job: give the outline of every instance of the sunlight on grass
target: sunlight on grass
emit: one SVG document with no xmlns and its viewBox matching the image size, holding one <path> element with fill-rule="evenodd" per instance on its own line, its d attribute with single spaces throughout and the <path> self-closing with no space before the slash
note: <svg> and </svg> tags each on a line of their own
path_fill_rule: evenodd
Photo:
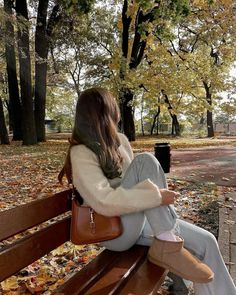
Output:
<svg viewBox="0 0 236 295">
<path fill-rule="evenodd" d="M 190 148 L 188 147 L 195 148 L 193 147 L 199 148 L 209 146 L 231 145 L 232 145 L 236 146 L 236 139 L 220 138 L 182 138 L 164 137 L 144 136 L 142 137 L 137 137 L 135 142 L 131 142 L 132 148 L 136 151 L 140 152 L 145 151 L 153 151 L 155 143 L 164 143 L 168 142 L 171 146 L 171 147 L 175 149 L 182 148 Z"/>
</svg>

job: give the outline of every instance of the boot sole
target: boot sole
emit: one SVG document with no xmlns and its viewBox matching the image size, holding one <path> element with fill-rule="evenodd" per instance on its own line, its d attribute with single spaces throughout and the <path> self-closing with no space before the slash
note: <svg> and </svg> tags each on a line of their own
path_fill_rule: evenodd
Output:
<svg viewBox="0 0 236 295">
<path fill-rule="evenodd" d="M 207 279 L 194 279 L 187 275 L 182 274 L 181 272 L 164 263 L 157 260 L 148 255 L 148 257 L 147 257 L 150 262 L 164 268 L 170 270 L 168 271 L 172 272 L 177 275 L 187 280 L 198 283 L 208 283 L 212 281 L 214 277 L 214 275 L 210 277 Z"/>
</svg>

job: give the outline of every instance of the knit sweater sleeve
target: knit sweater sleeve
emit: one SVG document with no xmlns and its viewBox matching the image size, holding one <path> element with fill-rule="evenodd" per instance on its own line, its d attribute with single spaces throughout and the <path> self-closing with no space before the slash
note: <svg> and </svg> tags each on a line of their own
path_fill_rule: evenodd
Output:
<svg viewBox="0 0 236 295">
<path fill-rule="evenodd" d="M 129 213 L 141 211 L 161 205 L 161 195 L 158 187 L 148 179 L 141 182 L 129 189 L 125 189 L 120 186 L 115 189 L 112 188 L 108 180 L 104 174 L 100 166 L 96 155 L 84 145 L 76 145 L 71 150 L 72 173 L 73 183 L 84 199 L 86 203 L 99 213 L 108 216 L 118 216 Z"/>
</svg>

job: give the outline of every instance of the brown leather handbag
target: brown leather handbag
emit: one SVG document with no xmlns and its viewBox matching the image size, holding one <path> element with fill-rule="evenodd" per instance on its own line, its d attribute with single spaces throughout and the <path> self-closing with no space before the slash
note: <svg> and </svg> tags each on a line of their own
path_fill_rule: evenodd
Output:
<svg viewBox="0 0 236 295">
<path fill-rule="evenodd" d="M 101 215 L 94 211 L 91 207 L 85 206 L 81 206 L 76 196 L 79 192 L 74 193 L 75 190 L 73 190 L 72 199 L 72 208 L 71 225 L 71 229 L 70 234 L 71 242 L 77 245 L 89 244 L 94 243 L 98 243 L 104 241 L 113 239 L 118 237 L 122 234 L 123 230 L 122 224 L 121 222 L 121 218 L 117 216 L 113 217 L 109 217 Z"/>
</svg>

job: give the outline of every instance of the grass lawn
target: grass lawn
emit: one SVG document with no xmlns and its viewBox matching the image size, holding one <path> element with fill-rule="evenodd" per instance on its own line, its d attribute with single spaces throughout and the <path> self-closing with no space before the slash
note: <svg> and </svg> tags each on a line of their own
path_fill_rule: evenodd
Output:
<svg viewBox="0 0 236 295">
<path fill-rule="evenodd" d="M 231 145 L 232 145 L 236 146 L 236 137 L 227 138 L 227 137 L 204 138 L 188 137 L 177 137 L 179 138 L 171 137 L 162 137 L 146 136 L 142 137 L 140 136 L 138 137 L 137 137 L 136 141 L 131 143 L 134 150 L 141 151 L 153 151 L 153 146 L 154 148 L 155 143 L 162 143 L 167 142 L 171 145 L 172 149 L 185 148 L 198 148 L 210 146 Z"/>
</svg>

